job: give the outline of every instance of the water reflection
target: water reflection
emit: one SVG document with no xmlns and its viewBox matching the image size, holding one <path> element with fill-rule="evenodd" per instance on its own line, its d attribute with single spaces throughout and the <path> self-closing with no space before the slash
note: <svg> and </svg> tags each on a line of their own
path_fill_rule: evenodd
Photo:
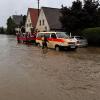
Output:
<svg viewBox="0 0 100 100">
<path fill-rule="evenodd" d="M 15 36 L 12 36 L 0 35 L 0 100 L 33 100 L 34 97 L 35 99 L 36 100 L 99 100 L 100 98 L 100 69 L 100 48 L 95 47 L 79 48 L 75 51 L 64 51 L 56 52 L 56 51 L 52 49 L 44 50 L 33 45 L 17 44 L 17 42 Z"/>
</svg>

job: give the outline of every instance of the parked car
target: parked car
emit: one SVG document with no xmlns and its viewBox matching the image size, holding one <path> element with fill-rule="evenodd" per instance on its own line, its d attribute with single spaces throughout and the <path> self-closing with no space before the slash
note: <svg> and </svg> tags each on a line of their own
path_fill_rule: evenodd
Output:
<svg viewBox="0 0 100 100">
<path fill-rule="evenodd" d="M 75 40 L 77 42 L 77 46 L 80 47 L 87 47 L 88 45 L 87 39 L 85 37 L 81 36 L 71 36 L 71 38 Z"/>
<path fill-rule="evenodd" d="M 77 48 L 77 44 L 75 40 L 70 38 L 66 33 L 67 32 L 41 32 L 37 33 L 36 39 L 36 43 L 41 46 L 42 46 L 42 37 L 45 35 L 48 41 L 47 46 L 49 48 L 54 48 L 58 51 L 62 48 L 66 48 L 74 50 Z"/>
</svg>

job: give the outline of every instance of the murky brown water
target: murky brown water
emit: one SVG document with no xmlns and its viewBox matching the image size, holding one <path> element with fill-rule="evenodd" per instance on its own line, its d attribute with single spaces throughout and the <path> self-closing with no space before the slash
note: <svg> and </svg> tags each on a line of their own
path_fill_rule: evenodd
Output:
<svg viewBox="0 0 100 100">
<path fill-rule="evenodd" d="M 17 44 L 14 36 L 10 36 L 0 35 L 0 100 L 100 100 L 100 48 L 95 48 L 91 47 L 85 48 L 80 48 L 76 50 L 78 51 L 67 51 L 57 52 L 54 50 L 50 50 L 45 54 L 43 54 L 43 52 L 40 48 L 33 46 L 29 46 L 22 44 Z"/>
</svg>

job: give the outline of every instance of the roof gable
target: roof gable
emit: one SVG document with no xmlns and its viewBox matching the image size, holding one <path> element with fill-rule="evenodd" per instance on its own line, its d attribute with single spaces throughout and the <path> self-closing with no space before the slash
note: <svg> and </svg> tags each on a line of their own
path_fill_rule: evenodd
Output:
<svg viewBox="0 0 100 100">
<path fill-rule="evenodd" d="M 38 9 L 30 8 L 28 8 L 28 14 L 30 14 L 32 25 L 34 27 L 36 27 L 36 25 L 38 18 Z"/>
<path fill-rule="evenodd" d="M 56 8 L 42 7 L 43 10 L 49 25 L 51 30 L 56 29 L 61 29 L 61 23 L 59 19 L 61 15 L 60 10 L 61 9 Z"/>
</svg>

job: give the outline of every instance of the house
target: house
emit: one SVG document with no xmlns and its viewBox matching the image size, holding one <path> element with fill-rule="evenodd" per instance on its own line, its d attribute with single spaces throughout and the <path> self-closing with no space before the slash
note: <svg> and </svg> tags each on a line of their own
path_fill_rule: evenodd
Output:
<svg viewBox="0 0 100 100">
<path fill-rule="evenodd" d="M 17 26 L 21 26 L 20 25 L 23 21 L 23 16 L 21 15 L 13 15 L 12 18 L 14 22 Z"/>
<path fill-rule="evenodd" d="M 38 19 L 38 9 L 30 8 L 28 8 L 26 21 L 25 26 L 26 33 L 27 32 L 31 32 L 35 30 L 37 21 Z"/>
<path fill-rule="evenodd" d="M 62 30 L 62 26 L 60 20 L 59 19 L 61 15 L 60 10 L 61 9 L 56 8 L 42 7 L 40 12 L 36 27 L 37 30 L 42 31 L 61 31 Z"/>
</svg>

